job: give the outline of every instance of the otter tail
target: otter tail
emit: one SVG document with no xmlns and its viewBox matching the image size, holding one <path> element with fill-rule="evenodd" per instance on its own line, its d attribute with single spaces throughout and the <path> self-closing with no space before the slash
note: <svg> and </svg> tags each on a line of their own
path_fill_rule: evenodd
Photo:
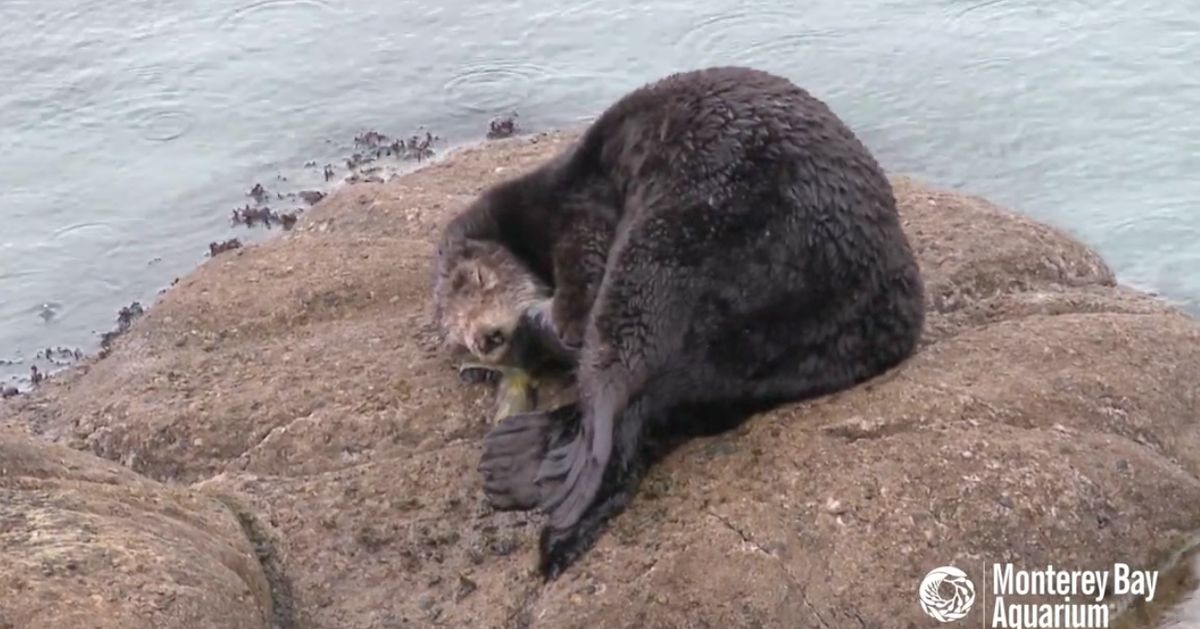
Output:
<svg viewBox="0 0 1200 629">
<path fill-rule="evenodd" d="M 547 581 L 555 579 L 576 560 L 590 549 L 603 532 L 607 522 L 624 511 L 632 499 L 652 456 L 656 442 L 651 436 L 655 418 L 651 417 L 656 411 L 649 398 L 643 397 L 636 401 L 619 414 L 614 423 L 615 432 L 612 436 L 611 453 L 601 474 L 599 485 L 577 517 L 558 518 L 559 513 L 553 513 L 541 534 L 539 568 L 542 575 Z M 582 438 L 585 431 L 581 431 L 577 438 Z"/>
<path fill-rule="evenodd" d="M 550 524 L 546 525 L 541 532 L 539 547 L 539 570 L 545 582 L 555 579 L 594 545 L 604 531 L 608 521 L 622 513 L 633 499 L 646 467 L 646 457 L 640 452 L 625 456 L 617 451 L 605 471 L 602 483 L 593 500 L 578 520 L 565 528 L 557 528 Z"/>
</svg>

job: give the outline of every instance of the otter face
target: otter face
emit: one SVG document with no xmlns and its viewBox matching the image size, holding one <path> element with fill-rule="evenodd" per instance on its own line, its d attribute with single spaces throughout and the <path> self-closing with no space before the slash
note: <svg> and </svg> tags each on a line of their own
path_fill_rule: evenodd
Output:
<svg viewBox="0 0 1200 629">
<path fill-rule="evenodd" d="M 452 271 L 448 279 L 448 285 L 442 306 L 443 323 L 449 342 L 464 347 L 483 362 L 497 363 L 503 360 L 510 349 L 512 336 L 521 317 L 521 306 L 511 300 L 510 291 L 494 268 L 479 259 L 463 259 Z"/>
</svg>

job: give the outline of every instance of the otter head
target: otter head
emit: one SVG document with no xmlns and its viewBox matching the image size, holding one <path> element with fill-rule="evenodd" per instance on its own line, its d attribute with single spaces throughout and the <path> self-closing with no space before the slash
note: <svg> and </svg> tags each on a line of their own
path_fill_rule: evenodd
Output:
<svg viewBox="0 0 1200 629">
<path fill-rule="evenodd" d="M 506 359 L 512 347 L 511 341 L 524 311 L 544 297 L 546 291 L 529 271 L 506 249 L 498 243 L 469 240 L 465 247 L 439 278 L 438 295 L 439 322 L 448 343 L 465 348 L 482 362 L 499 363 Z"/>
</svg>

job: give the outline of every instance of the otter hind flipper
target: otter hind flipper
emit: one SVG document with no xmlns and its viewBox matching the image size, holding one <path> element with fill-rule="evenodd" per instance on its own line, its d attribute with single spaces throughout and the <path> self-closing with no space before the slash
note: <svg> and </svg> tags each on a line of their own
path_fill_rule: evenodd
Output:
<svg viewBox="0 0 1200 629">
<path fill-rule="evenodd" d="M 545 487 L 536 480 L 546 452 L 574 439 L 579 427 L 579 411 L 576 404 L 571 403 L 549 411 L 526 412 L 506 417 L 485 436 L 478 470 L 484 478 L 484 492 L 489 502 L 498 510 L 531 510 L 542 500 Z"/>
<path fill-rule="evenodd" d="M 562 472 L 564 467 L 583 459 L 580 474 L 551 512 L 549 520 L 539 536 L 539 571 L 545 581 L 554 580 L 589 549 L 601 535 L 610 520 L 625 510 L 635 493 L 648 462 L 645 450 L 645 423 L 640 416 L 644 407 L 629 408 L 622 416 L 615 436 L 618 447 L 607 465 L 599 466 L 589 452 L 590 444 L 581 436 L 574 442 L 582 446 L 576 449 L 578 459 L 567 456 L 558 459 L 552 450 L 543 467 Z"/>
<path fill-rule="evenodd" d="M 483 489 L 490 504 L 497 510 L 528 510 L 533 508 L 540 499 L 540 493 L 535 481 L 539 465 L 546 450 L 550 427 L 548 414 L 536 411 L 507 416 L 485 436 L 478 470 L 483 477 Z"/>
</svg>

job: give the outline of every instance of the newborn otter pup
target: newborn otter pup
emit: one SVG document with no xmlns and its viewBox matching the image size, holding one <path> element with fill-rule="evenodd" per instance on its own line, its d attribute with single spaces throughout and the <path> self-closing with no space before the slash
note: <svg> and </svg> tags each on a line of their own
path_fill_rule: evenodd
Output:
<svg viewBox="0 0 1200 629">
<path fill-rule="evenodd" d="M 536 405 L 538 375 L 548 369 L 561 369 L 568 366 L 570 359 L 554 352 L 557 343 L 547 344 L 540 336 L 543 327 L 531 324 L 549 307 L 550 291 L 509 250 L 495 242 L 471 241 L 455 264 L 437 278 L 435 291 L 438 321 L 447 344 L 469 351 L 476 360 L 463 363 L 459 369 L 460 378 L 469 383 L 497 381 L 497 406 L 495 420 L 517 413 L 533 410 Z"/>
</svg>

